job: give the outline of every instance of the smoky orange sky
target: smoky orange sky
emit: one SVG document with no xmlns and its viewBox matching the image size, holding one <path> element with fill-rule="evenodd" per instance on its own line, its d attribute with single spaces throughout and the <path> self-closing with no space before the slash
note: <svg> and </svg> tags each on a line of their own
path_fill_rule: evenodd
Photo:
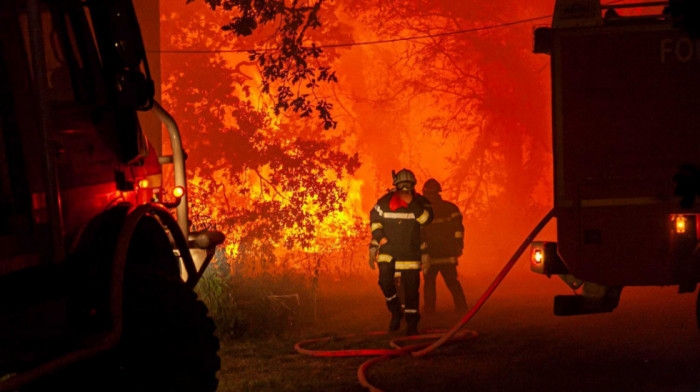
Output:
<svg viewBox="0 0 700 392">
<path fill-rule="evenodd" d="M 310 35 L 318 44 L 353 43 L 405 37 L 435 35 L 428 38 L 387 43 L 350 46 L 330 49 L 330 64 L 337 73 L 338 83 L 326 87 L 322 92 L 334 105 L 333 114 L 338 123 L 332 134 L 342 138 L 342 149 L 349 154 L 357 153 L 362 165 L 348 182 L 350 208 L 364 217 L 375 202 L 391 185 L 391 170 L 410 168 L 418 176 L 418 191 L 426 179 L 433 177 L 442 183 L 444 198 L 456 203 L 465 215 L 465 259 L 471 267 L 491 271 L 503 264 L 531 229 L 552 206 L 552 175 L 549 56 L 532 54 L 534 28 L 551 23 L 548 18 L 497 28 L 491 26 L 553 14 L 554 0 L 526 2 L 500 0 L 487 2 L 427 1 L 341 1 L 325 2 L 321 22 L 325 26 Z M 209 53 L 205 51 L 251 49 L 262 35 L 237 38 L 219 29 L 232 16 L 220 10 L 213 11 L 200 1 L 186 5 L 184 1 L 162 1 L 160 34 L 163 99 L 167 106 L 169 98 L 168 85 L 175 78 L 186 78 L 194 89 L 207 89 L 220 75 L 207 69 L 182 69 L 183 59 L 195 57 L 232 63 L 240 79 L 259 83 L 260 77 L 244 53 Z M 199 130 L 183 128 L 183 139 L 189 154 L 194 153 L 201 138 Z M 550 224 L 539 238 L 555 240 L 554 224 Z M 172 50 L 201 50 L 206 53 L 168 53 Z M 485 29 L 457 34 L 441 34 L 474 28 Z M 173 112 L 175 118 L 186 118 L 192 114 Z M 264 106 L 265 97 L 260 95 L 254 102 Z"/>
</svg>

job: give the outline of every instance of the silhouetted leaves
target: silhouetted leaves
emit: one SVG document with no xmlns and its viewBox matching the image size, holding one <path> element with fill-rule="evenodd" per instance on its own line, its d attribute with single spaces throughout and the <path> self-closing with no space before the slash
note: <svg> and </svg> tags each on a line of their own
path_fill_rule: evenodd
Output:
<svg viewBox="0 0 700 392">
<path fill-rule="evenodd" d="M 215 228 L 227 232 L 226 245 L 231 262 L 253 265 L 273 264 L 279 245 L 316 253 L 332 247 L 323 239 L 328 233 L 328 220 L 338 214 L 347 196 L 347 184 L 344 180 L 360 166 L 358 156 L 345 153 L 339 148 L 343 140 L 324 130 L 332 120 L 328 112 L 330 105 L 324 101 L 309 101 L 312 97 L 308 91 L 297 92 L 290 84 L 268 83 L 263 87 L 281 97 L 271 104 L 262 98 L 255 78 L 250 76 L 257 68 L 269 73 L 269 77 L 278 77 L 280 69 L 263 67 L 246 60 L 247 56 L 229 57 L 216 53 L 203 53 L 181 57 L 163 64 L 163 94 L 167 107 L 176 117 L 183 133 L 183 144 L 188 150 L 189 187 L 194 229 Z M 163 35 L 179 48 L 216 46 L 223 33 L 209 30 L 210 21 L 185 12 L 172 12 L 172 18 L 162 21 Z M 306 67 L 286 75 L 301 82 L 322 68 Z M 345 231 L 330 233 L 338 239 L 344 235 L 353 235 L 358 226 L 351 220 L 331 219 L 343 223 Z M 320 114 L 325 124 L 305 119 L 313 114 L 314 109 L 324 110 Z M 210 2 L 211 7 L 230 7 L 230 2 Z M 324 67 L 323 78 L 328 80 L 333 73 Z"/>
<path fill-rule="evenodd" d="M 318 80 L 327 83 L 338 82 L 328 67 L 314 67 L 309 64 L 309 60 L 322 61 L 323 50 L 312 42 L 309 46 L 308 30 L 320 27 L 319 11 L 324 0 L 315 0 L 307 2 L 276 0 L 203 0 L 214 10 L 220 7 L 227 11 L 235 11 L 236 15 L 231 18 L 229 23 L 222 26 L 222 30 L 232 32 L 240 36 L 249 36 L 257 29 L 267 25 L 274 26 L 274 40 L 250 52 L 250 60 L 258 62 L 262 77 L 262 91 L 272 95 L 275 101 L 275 114 L 289 109 L 307 118 L 315 107 L 325 129 L 335 128 L 337 123 L 333 120 L 329 105 L 324 97 L 319 97 L 316 93 Z"/>
<path fill-rule="evenodd" d="M 418 100 L 435 109 L 422 124 L 426 134 L 455 141 L 460 146 L 449 159 L 450 175 L 442 174 L 447 197 L 459 204 L 467 215 L 480 215 L 492 208 L 496 196 L 515 202 L 509 206 L 519 213 L 523 205 L 536 204 L 548 207 L 549 199 L 536 192 L 536 185 L 547 180 L 549 165 L 545 140 L 550 140 L 547 108 L 545 95 L 548 91 L 544 84 L 546 73 L 536 72 L 535 67 L 544 69 L 547 59 L 533 55 L 529 47 L 530 41 L 515 38 L 531 37 L 531 25 L 523 24 L 500 29 L 460 34 L 451 33 L 539 15 L 530 2 L 516 2 L 500 0 L 473 2 L 421 0 L 356 0 L 346 3 L 351 13 L 382 39 L 426 35 L 425 39 L 412 40 L 401 44 L 403 48 L 395 60 L 396 68 L 410 70 L 403 74 L 394 73 L 387 81 L 396 85 L 391 103 Z"/>
</svg>

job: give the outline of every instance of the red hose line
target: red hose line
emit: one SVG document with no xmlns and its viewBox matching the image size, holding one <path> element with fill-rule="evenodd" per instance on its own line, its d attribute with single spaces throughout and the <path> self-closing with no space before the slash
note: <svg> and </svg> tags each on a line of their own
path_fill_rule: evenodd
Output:
<svg viewBox="0 0 700 392">
<path fill-rule="evenodd" d="M 317 357 L 345 357 L 368 356 L 393 356 L 408 355 L 410 352 L 399 349 L 362 349 L 340 350 L 312 350 L 304 348 L 303 345 L 310 343 L 326 342 L 332 339 L 331 337 L 324 337 L 326 338 L 310 339 L 296 343 L 294 347 L 296 351 L 302 354 Z"/>
<path fill-rule="evenodd" d="M 307 344 L 316 343 L 327 342 L 333 339 L 342 339 L 351 338 L 359 336 L 384 335 L 388 333 L 384 331 L 373 331 L 362 334 L 350 334 L 337 337 L 327 337 L 303 340 L 295 344 L 294 349 L 301 354 L 317 357 L 342 357 L 365 356 L 393 356 L 408 355 L 408 352 L 397 347 L 394 349 L 367 349 L 345 350 L 313 350 L 302 347 Z"/>
<path fill-rule="evenodd" d="M 467 330 L 457 333 L 474 316 L 488 299 L 509 272 L 525 250 L 553 216 L 554 210 L 550 210 L 526 238 L 474 306 L 461 320 L 445 333 L 435 333 L 403 337 L 392 340 L 389 344 L 395 349 L 368 349 L 346 350 L 312 350 L 301 347 L 305 344 L 330 341 L 331 337 L 304 340 L 295 344 L 295 350 L 301 354 L 320 357 L 378 356 L 364 362 L 358 369 L 357 376 L 361 385 L 373 392 L 384 392 L 369 383 L 366 376 L 367 369 L 372 365 L 378 362 L 400 356 L 411 355 L 415 357 L 420 357 L 426 355 L 449 341 L 453 342 L 477 336 L 478 332 Z M 401 346 L 396 342 L 403 341 L 430 339 L 439 337 L 439 339 L 431 344 L 423 343 L 407 346 Z M 378 335 L 387 333 L 375 331 L 363 335 Z M 343 335 L 342 337 L 355 337 L 359 334 Z"/>
<path fill-rule="evenodd" d="M 407 350 L 412 353 L 421 348 L 428 347 L 431 343 L 423 343 L 410 346 L 401 346 L 396 342 L 400 342 L 414 340 L 418 340 L 437 339 L 443 336 L 447 332 L 443 330 L 435 333 L 407 336 L 398 338 L 391 341 L 390 346 L 399 349 Z M 451 342 L 459 341 L 478 336 L 478 332 L 471 330 L 464 330 L 455 335 L 450 341 Z"/>
<path fill-rule="evenodd" d="M 357 373 L 358 379 L 361 385 L 366 388 L 371 392 L 383 392 L 382 390 L 375 387 L 369 383 L 366 377 L 366 370 L 372 365 L 380 361 L 393 358 L 389 356 L 382 356 L 370 359 L 361 364 L 359 368 Z"/>
<path fill-rule="evenodd" d="M 449 340 L 460 329 L 475 315 L 512 268 L 525 250 L 534 239 L 536 235 L 540 232 L 553 216 L 554 210 L 550 210 L 547 214 L 538 224 L 525 239 L 488 288 L 482 295 L 475 305 L 462 319 L 437 341 L 424 349 L 412 352 L 411 355 L 418 357 L 426 355 Z"/>
</svg>

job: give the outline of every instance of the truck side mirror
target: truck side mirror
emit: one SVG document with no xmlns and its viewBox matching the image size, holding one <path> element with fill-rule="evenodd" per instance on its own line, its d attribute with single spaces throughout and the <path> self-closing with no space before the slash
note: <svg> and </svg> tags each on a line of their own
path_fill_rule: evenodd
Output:
<svg viewBox="0 0 700 392">
<path fill-rule="evenodd" d="M 110 0 L 112 1 L 89 2 L 88 4 L 102 60 L 102 64 L 108 78 L 107 83 L 112 83 L 115 103 L 120 107 L 138 110 L 149 110 L 153 104 L 154 87 L 147 61 L 139 24 L 131 0 Z"/>
</svg>

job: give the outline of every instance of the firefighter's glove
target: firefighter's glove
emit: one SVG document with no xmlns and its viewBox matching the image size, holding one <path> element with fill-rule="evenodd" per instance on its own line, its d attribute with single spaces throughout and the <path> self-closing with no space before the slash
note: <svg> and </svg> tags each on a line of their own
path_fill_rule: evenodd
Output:
<svg viewBox="0 0 700 392">
<path fill-rule="evenodd" d="M 426 274 L 427 274 L 430 268 L 430 258 L 429 254 L 426 253 L 421 255 L 422 267 L 423 273 Z"/>
<path fill-rule="evenodd" d="M 376 269 L 375 268 L 375 263 L 378 251 L 378 247 L 370 247 L 369 250 L 369 265 L 372 270 Z"/>
</svg>

